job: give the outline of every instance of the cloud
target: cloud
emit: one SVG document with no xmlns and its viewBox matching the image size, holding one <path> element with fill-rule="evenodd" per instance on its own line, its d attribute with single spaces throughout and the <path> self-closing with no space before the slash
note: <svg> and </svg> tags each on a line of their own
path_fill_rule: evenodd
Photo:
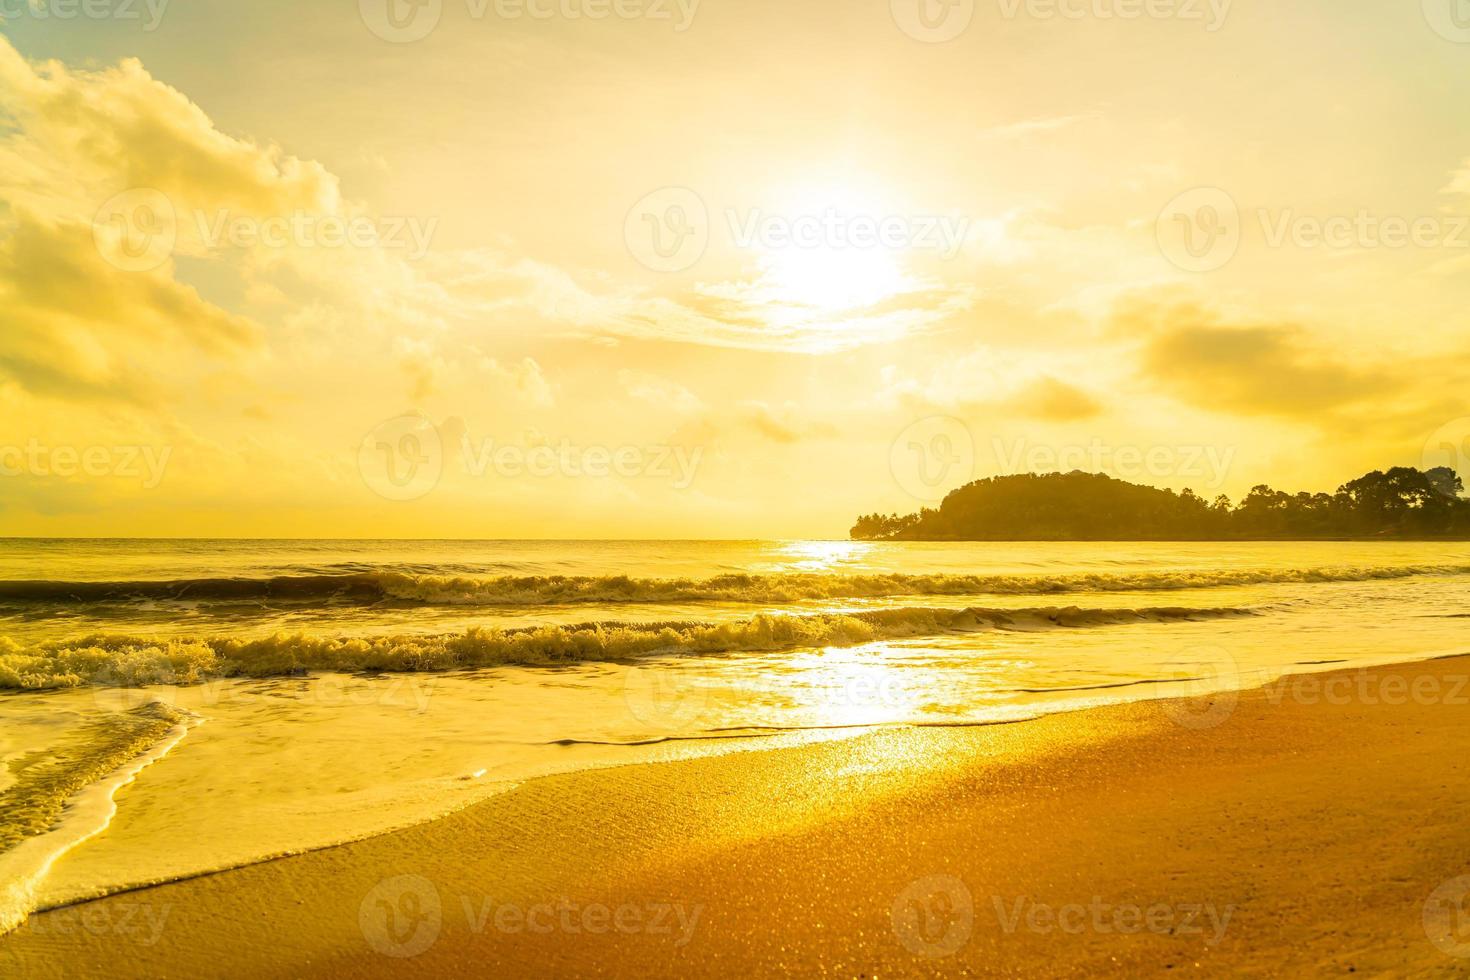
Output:
<svg viewBox="0 0 1470 980">
<path fill-rule="evenodd" d="M 1457 170 L 1452 172 L 1450 182 L 1440 190 L 1441 194 L 1464 196 L 1470 197 L 1470 157 Z"/>
<path fill-rule="evenodd" d="M 834 310 L 784 294 L 763 277 L 754 279 L 702 284 L 689 291 L 664 296 L 644 295 L 614 297 L 601 303 L 598 318 L 585 324 L 595 331 L 632 339 L 659 340 L 747 350 L 812 354 L 855 349 L 872 344 L 892 342 L 936 326 L 970 306 L 971 288 L 907 281 L 891 294 Z"/>
<path fill-rule="evenodd" d="M 965 418 L 986 417 L 992 421 L 1021 420 L 1061 423 L 1087 420 L 1103 413 L 1104 407 L 1099 399 L 1078 385 L 1057 379 L 1055 373 L 1081 376 L 1090 363 L 1052 355 L 1042 360 L 1019 353 L 978 347 L 960 356 L 949 358 L 919 378 L 902 372 L 895 366 L 885 367 L 878 399 L 882 406 L 899 409 L 909 416 L 950 415 Z"/>
<path fill-rule="evenodd" d="M 70 69 L 56 61 L 33 64 L 25 60 L 6 39 L 0 36 L 0 116 L 6 123 L 0 143 L 0 187 L 5 199 L 49 218 L 68 211 L 90 217 L 110 194 L 134 188 L 153 188 L 183 207 L 230 208 L 256 214 L 272 214 L 296 208 L 320 211 L 334 209 L 340 201 L 337 181 L 321 165 L 285 155 L 278 148 L 232 138 L 217 130 L 203 111 L 180 92 L 152 78 L 137 59 L 125 59 L 114 67 L 91 71 Z"/>
<path fill-rule="evenodd" d="M 494 380 L 497 386 L 513 394 L 515 398 L 527 405 L 543 408 L 552 407 L 555 403 L 553 388 L 546 378 L 540 364 L 532 357 L 526 357 L 515 363 L 506 365 L 491 358 L 483 367 Z"/>
<path fill-rule="evenodd" d="M 1142 351 L 1141 367 L 1147 376 L 1182 401 L 1203 407 L 1250 415 L 1320 418 L 1326 413 L 1400 392 L 1408 380 L 1380 368 L 1352 365 L 1313 346 L 1304 328 L 1293 324 L 1243 324 L 1223 322 L 1198 306 L 1182 305 L 1145 315 L 1124 313 L 1114 324 L 1125 331 L 1152 320 Z"/>
<path fill-rule="evenodd" d="M 1103 407 L 1096 398 L 1079 388 L 1043 374 L 1002 404 L 1011 413 L 1032 419 L 1051 422 L 1065 422 L 1086 420 L 1102 413 Z"/>
<path fill-rule="evenodd" d="M 802 418 L 800 407 L 790 402 L 778 407 L 757 401 L 744 403 L 737 408 L 736 417 L 740 423 L 750 428 L 767 440 L 785 444 L 792 444 L 812 439 L 833 438 L 838 434 L 837 428 L 829 423 Z"/>
<path fill-rule="evenodd" d="M 175 257 L 203 252 L 190 222 L 177 220 L 183 209 L 213 207 L 260 214 L 288 208 L 334 208 L 339 201 L 336 181 L 321 167 L 218 132 L 199 108 L 177 91 L 153 79 L 135 59 L 101 70 L 72 70 L 56 62 L 30 63 L 0 36 L 0 371 L 31 391 L 67 400 L 114 400 L 158 405 L 170 391 L 197 381 L 200 357 L 236 361 L 241 351 L 261 345 L 264 330 L 249 317 L 221 308 L 179 277 Z M 148 210 L 149 231 L 167 234 L 143 239 L 175 245 L 141 267 L 120 261 L 110 246 L 139 229 L 101 223 L 101 208 L 122 193 L 166 202 L 174 211 Z"/>
<path fill-rule="evenodd" d="M 159 367 L 179 364 L 179 347 L 215 355 L 230 354 L 259 343 L 257 326 L 202 299 L 196 290 L 161 273 L 127 272 L 107 262 L 94 245 L 91 227 L 72 223 L 48 224 L 24 212 L 16 212 L 0 240 L 0 370 L 29 390 L 55 397 L 152 402 L 159 396 Z"/>
<path fill-rule="evenodd" d="M 1081 123 L 1101 118 L 1101 113 L 1095 112 L 1049 117 L 1040 117 L 989 127 L 980 131 L 981 138 L 1011 139 L 1066 129 Z"/>
<path fill-rule="evenodd" d="M 815 305 L 783 291 L 766 268 L 750 278 L 653 292 L 595 273 L 573 272 L 515 254 L 510 243 L 460 251 L 433 251 L 415 263 L 389 248 L 222 243 L 217 231 L 233 221 L 369 217 L 365 206 L 344 199 L 337 178 L 320 164 L 289 155 L 278 146 L 224 134 L 188 96 L 154 78 L 136 58 L 97 69 L 28 61 L 0 36 L 0 234 L 10 232 L 0 266 L 0 370 L 33 390 L 72 400 L 104 398 L 167 406 L 170 393 L 197 376 L 201 357 L 225 360 L 233 372 L 249 374 L 239 350 L 263 346 L 265 361 L 285 361 L 304 375 L 348 342 L 363 362 L 395 365 L 414 401 L 430 398 L 454 372 L 445 366 L 490 356 L 478 349 L 486 336 L 654 340 L 721 348 L 816 353 L 896 340 L 933 326 L 969 306 L 969 290 L 906 277 L 874 295 L 857 294 L 843 307 Z M 172 210 L 173 248 L 156 267 L 137 273 L 107 266 L 90 239 L 101 205 L 128 191 L 155 194 Z M 551 406 L 555 396 L 537 367 L 491 359 L 495 384 L 512 388 L 529 404 Z"/>
<path fill-rule="evenodd" d="M 1326 346 L 1303 324 L 1231 320 L 1194 302 L 1151 303 L 1146 300 L 1121 304 L 1111 326 L 1118 335 L 1140 338 L 1139 371 L 1148 382 L 1183 403 L 1221 414 L 1284 419 L 1336 436 L 1350 434 L 1356 439 L 1417 440 L 1446 420 L 1464 414 L 1462 405 L 1440 393 L 1460 390 L 1470 372 L 1470 359 L 1464 351 L 1389 360 L 1372 354 L 1349 355 L 1339 346 Z"/>
<path fill-rule="evenodd" d="M 618 372 L 618 382 L 630 397 L 668 412 L 680 415 L 689 415 L 704 411 L 704 404 L 694 393 L 682 385 L 646 372 L 623 369 Z"/>
<path fill-rule="evenodd" d="M 758 442 L 792 446 L 811 441 L 838 438 L 842 432 L 836 425 L 824 420 L 812 418 L 805 407 L 791 401 L 776 405 L 757 400 L 749 400 L 716 409 L 704 408 L 697 414 L 686 419 L 675 431 L 672 438 L 680 444 L 708 446 L 754 440 Z"/>
</svg>

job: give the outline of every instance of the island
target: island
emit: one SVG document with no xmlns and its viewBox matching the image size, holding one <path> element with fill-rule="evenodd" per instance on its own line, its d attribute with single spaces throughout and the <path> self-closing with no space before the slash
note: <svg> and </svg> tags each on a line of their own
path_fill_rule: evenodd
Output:
<svg viewBox="0 0 1470 980">
<path fill-rule="evenodd" d="M 1465 499 L 1462 479 L 1448 466 L 1423 471 L 1410 467 L 1395 467 L 1385 471 L 1375 471 L 1340 486 L 1335 493 L 1285 493 L 1264 485 L 1255 486 L 1237 506 L 1222 494 L 1211 503 L 1188 488 L 1180 492 L 1127 482 L 1103 474 L 1083 472 L 1005 475 L 975 481 L 951 491 L 938 506 L 906 515 L 877 513 L 860 516 L 849 532 L 853 539 L 911 541 L 1060 540 L 1318 540 L 1372 538 L 1426 539 L 1432 538 L 1470 539 L 1470 499 Z"/>
</svg>

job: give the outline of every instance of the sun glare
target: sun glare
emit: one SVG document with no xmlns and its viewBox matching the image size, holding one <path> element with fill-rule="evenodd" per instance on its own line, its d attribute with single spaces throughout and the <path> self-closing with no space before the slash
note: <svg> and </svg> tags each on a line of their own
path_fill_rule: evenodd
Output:
<svg viewBox="0 0 1470 980">
<path fill-rule="evenodd" d="M 832 314 L 876 305 L 904 292 L 905 279 L 899 257 L 892 252 L 878 247 L 868 250 L 823 245 L 809 249 L 788 249 L 762 258 L 765 279 L 777 300 L 821 314 Z"/>
<path fill-rule="evenodd" d="M 876 232 L 899 211 L 892 205 L 893 194 L 853 181 L 799 186 L 775 195 L 776 210 L 784 219 L 782 239 L 760 243 L 758 260 L 760 279 L 770 302 L 791 307 L 795 316 L 828 317 L 879 305 L 905 292 L 910 282 L 905 272 L 906 246 L 883 241 Z"/>
</svg>

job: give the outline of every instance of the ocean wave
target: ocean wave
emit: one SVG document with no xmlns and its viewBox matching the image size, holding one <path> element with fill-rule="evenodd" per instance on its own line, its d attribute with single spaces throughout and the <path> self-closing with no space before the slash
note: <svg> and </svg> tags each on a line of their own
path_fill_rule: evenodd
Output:
<svg viewBox="0 0 1470 980">
<path fill-rule="evenodd" d="M 205 578 L 162 581 L 0 581 L 0 605 L 60 605 L 141 601 L 500 606 L 525 606 L 603 603 L 669 603 L 706 601 L 780 603 L 808 600 L 878 598 L 902 596 L 1027 595 L 1179 590 L 1260 584 L 1323 583 L 1395 579 L 1425 575 L 1470 575 L 1470 565 L 1434 565 L 1281 569 L 1193 570 L 1047 575 L 736 573 L 701 579 L 666 579 L 625 576 L 520 576 L 474 577 L 417 574 L 394 570 L 249 578 Z"/>
<path fill-rule="evenodd" d="M 112 799 L 117 790 L 178 743 L 198 717 L 157 701 L 123 712 L 113 713 L 88 725 L 60 747 L 27 754 L 10 762 L 16 780 L 0 795 L 0 936 L 18 926 L 33 909 L 37 887 L 58 857 L 108 827 L 116 810 Z"/>
<path fill-rule="evenodd" d="M 105 635 L 24 646 L 9 638 L 0 638 L 0 689 L 35 690 L 87 686 L 131 687 L 158 684 L 191 685 L 210 678 L 282 676 L 311 671 L 433 671 L 512 664 L 538 665 L 627 660 L 662 654 L 688 655 L 770 651 L 821 646 L 849 646 L 876 641 L 971 631 L 1073 629 L 1140 623 L 1163 623 L 1252 615 L 1254 610 L 1231 608 L 1094 609 L 1049 607 L 1024 609 L 964 609 L 902 608 L 846 614 L 760 615 L 744 622 L 720 624 L 698 622 L 630 623 L 609 622 L 510 629 L 473 628 L 465 632 L 432 636 L 354 637 L 279 634 L 258 640 L 223 637 L 151 638 Z"/>
</svg>

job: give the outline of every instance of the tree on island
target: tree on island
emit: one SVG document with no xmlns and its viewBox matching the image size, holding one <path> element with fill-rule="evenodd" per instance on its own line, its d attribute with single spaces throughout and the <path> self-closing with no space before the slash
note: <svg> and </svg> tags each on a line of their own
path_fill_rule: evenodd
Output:
<svg viewBox="0 0 1470 980">
<path fill-rule="evenodd" d="M 1080 472 L 1001 476 L 976 481 L 950 492 L 937 509 L 925 508 L 914 514 L 861 515 L 849 533 L 855 540 L 1173 540 L 1470 537 L 1470 500 L 1465 499 L 1462 479 L 1448 466 L 1425 471 L 1397 466 L 1385 472 L 1376 471 L 1342 485 L 1334 494 L 1284 493 L 1263 485 L 1255 486 L 1236 507 L 1223 494 L 1210 503 L 1187 488 L 1180 492 L 1133 484 L 1101 474 Z"/>
</svg>

